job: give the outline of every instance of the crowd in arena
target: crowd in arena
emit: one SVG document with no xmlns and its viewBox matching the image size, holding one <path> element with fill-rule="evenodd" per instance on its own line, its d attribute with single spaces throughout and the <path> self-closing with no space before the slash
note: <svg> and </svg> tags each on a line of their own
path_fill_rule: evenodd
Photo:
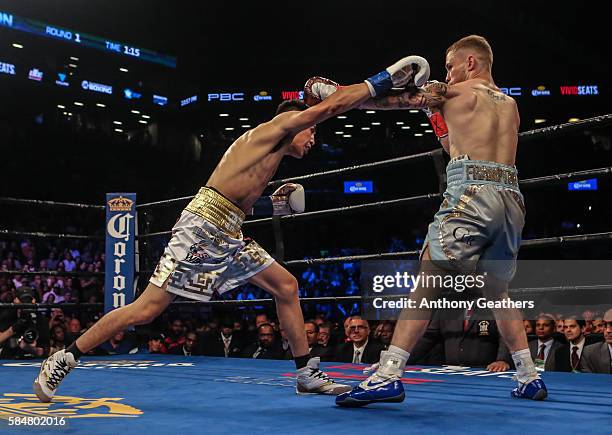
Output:
<svg viewBox="0 0 612 435">
<path fill-rule="evenodd" d="M 292 359 L 291 351 L 282 327 L 274 316 L 263 307 L 248 310 L 243 308 L 219 315 L 212 312 L 166 312 L 151 325 L 121 332 L 90 352 L 91 355 L 150 353 L 267 359 Z M 40 302 L 52 304 L 103 302 L 103 280 L 95 276 L 45 276 L 46 271 L 69 272 L 102 272 L 104 268 L 104 255 L 100 244 L 71 242 L 35 243 L 26 239 L 19 241 L 0 241 L 0 303 L 18 303 Z M 427 331 L 412 353 L 410 364 L 439 365 L 443 364 L 476 367 L 498 372 L 514 369 L 512 359 L 490 314 L 460 310 L 454 319 L 434 313 Z M 597 350 L 612 341 L 612 327 L 606 326 L 612 319 L 603 318 L 605 313 L 588 311 L 573 317 L 562 318 L 559 314 L 541 314 L 537 319 L 524 321 L 533 359 L 542 370 L 561 371 L 610 372 L 604 361 L 597 361 L 604 353 L 585 350 Z M 378 361 L 380 352 L 389 347 L 395 326 L 393 321 L 368 321 L 360 316 L 358 304 L 313 304 L 304 307 L 307 317 L 305 329 L 311 354 L 327 361 L 370 364 Z M 67 347 L 103 315 L 99 310 L 56 307 L 23 310 L 5 309 L 0 314 L 0 358 L 42 358 Z M 301 295 L 312 297 L 359 294 L 357 263 L 339 263 L 315 268 L 307 267 L 298 275 Z M 246 285 L 227 296 L 239 300 L 265 298 L 266 294 L 254 286 Z M 1 273 L 2 270 L 29 272 L 28 274 Z M 405 249 L 394 241 L 392 249 Z"/>
</svg>

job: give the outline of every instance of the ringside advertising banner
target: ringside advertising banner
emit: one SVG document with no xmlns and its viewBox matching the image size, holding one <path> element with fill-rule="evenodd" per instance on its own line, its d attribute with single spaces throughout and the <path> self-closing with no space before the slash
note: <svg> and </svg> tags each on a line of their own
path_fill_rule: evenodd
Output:
<svg viewBox="0 0 612 435">
<path fill-rule="evenodd" d="M 450 320 L 463 317 L 466 312 L 477 312 L 480 318 L 490 320 L 536 319 L 541 312 L 555 316 L 585 318 L 588 313 L 603 313 L 612 306 L 612 283 L 610 276 L 612 260 L 522 260 L 518 261 L 486 260 L 459 264 L 455 262 L 394 260 L 362 261 L 361 272 L 362 310 L 364 318 L 370 320 L 429 319 L 433 310 L 437 310 L 441 318 Z"/>
<path fill-rule="evenodd" d="M 126 305 L 132 302 L 134 298 L 135 242 L 135 215 L 136 193 L 106 193 L 106 238 L 105 297 L 105 313 Z"/>
</svg>

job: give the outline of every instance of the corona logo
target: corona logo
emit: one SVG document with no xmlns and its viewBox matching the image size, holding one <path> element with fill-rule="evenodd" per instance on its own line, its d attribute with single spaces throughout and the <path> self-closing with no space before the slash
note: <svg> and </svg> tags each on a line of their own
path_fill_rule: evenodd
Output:
<svg viewBox="0 0 612 435">
<path fill-rule="evenodd" d="M 108 205 L 111 211 L 131 211 L 134 201 L 124 197 L 120 196 L 120 197 L 112 199 L 108 201 Z"/>
<path fill-rule="evenodd" d="M 83 398 L 67 396 L 55 396 L 52 403 L 41 403 L 34 394 L 6 393 L 0 398 L 0 420 L 9 420 L 10 418 L 37 417 L 78 418 L 131 418 L 141 416 L 144 412 L 127 404 L 120 403 L 121 398 Z"/>
</svg>

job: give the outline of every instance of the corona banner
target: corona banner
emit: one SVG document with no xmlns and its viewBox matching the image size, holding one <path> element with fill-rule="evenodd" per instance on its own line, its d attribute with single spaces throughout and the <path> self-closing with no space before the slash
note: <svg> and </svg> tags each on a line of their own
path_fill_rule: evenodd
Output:
<svg viewBox="0 0 612 435">
<path fill-rule="evenodd" d="M 134 297 L 135 241 L 135 215 L 136 193 L 106 193 L 106 240 L 105 283 L 105 313 L 128 304 L 132 302 Z"/>
</svg>

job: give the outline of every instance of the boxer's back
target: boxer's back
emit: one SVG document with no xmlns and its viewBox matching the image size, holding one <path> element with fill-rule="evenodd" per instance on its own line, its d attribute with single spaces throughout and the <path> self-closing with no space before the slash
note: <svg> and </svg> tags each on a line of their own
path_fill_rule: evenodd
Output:
<svg viewBox="0 0 612 435">
<path fill-rule="evenodd" d="M 510 97 L 504 94 L 491 83 L 478 79 L 471 79 L 453 86 L 456 96 L 446 100 L 441 110 L 449 129 L 450 153 L 452 158 L 466 153 L 472 160 L 486 160 L 510 165 L 514 165 L 518 139 L 519 117 L 516 102 Z"/>
</svg>

